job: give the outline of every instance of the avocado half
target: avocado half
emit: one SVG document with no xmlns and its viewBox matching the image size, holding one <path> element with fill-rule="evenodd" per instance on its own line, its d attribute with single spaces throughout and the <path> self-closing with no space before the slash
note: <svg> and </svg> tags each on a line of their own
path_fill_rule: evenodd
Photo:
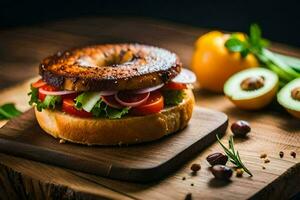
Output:
<svg viewBox="0 0 300 200">
<path fill-rule="evenodd" d="M 275 96 L 277 92 L 278 88 L 279 82 L 278 76 L 273 72 L 267 69 L 263 68 L 250 68 L 252 69 L 247 69 L 239 72 L 230 77 L 227 81 L 224 86 L 224 93 L 237 107 L 248 110 L 256 110 L 261 108 L 269 104 Z M 261 87 L 257 89 L 247 90 L 243 89 L 241 85 L 245 80 L 254 77 L 262 77 L 263 83 Z"/>
<path fill-rule="evenodd" d="M 300 78 L 297 78 L 289 83 L 281 89 L 277 95 L 277 99 L 278 103 L 284 107 L 290 114 L 298 118 L 300 118 L 300 100 L 298 99 L 293 98 L 292 93 L 293 90 L 297 88 L 300 88 Z"/>
</svg>

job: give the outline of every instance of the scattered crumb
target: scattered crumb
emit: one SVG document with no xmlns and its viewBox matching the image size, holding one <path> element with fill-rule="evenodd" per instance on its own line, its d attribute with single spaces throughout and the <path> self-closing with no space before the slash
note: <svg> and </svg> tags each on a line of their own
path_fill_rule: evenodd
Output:
<svg viewBox="0 0 300 200">
<path fill-rule="evenodd" d="M 290 155 L 294 158 L 296 158 L 296 152 L 292 151 L 291 150 Z"/>
<path fill-rule="evenodd" d="M 269 159 L 265 159 L 264 162 L 265 163 L 269 163 L 271 161 Z"/>
<path fill-rule="evenodd" d="M 236 172 L 236 177 L 242 177 L 244 172 L 244 170 L 242 169 L 237 169 Z"/>
<path fill-rule="evenodd" d="M 188 193 L 185 198 L 185 200 L 192 200 L 192 193 Z"/>
<path fill-rule="evenodd" d="M 262 169 L 266 169 L 265 166 L 262 166 Z"/>
<path fill-rule="evenodd" d="M 191 183 L 191 186 L 194 186 L 194 183 Z"/>
<path fill-rule="evenodd" d="M 260 155 L 260 158 L 266 158 L 268 156 L 266 155 L 268 154 L 264 153 Z"/>
<path fill-rule="evenodd" d="M 62 144 L 66 142 L 64 139 L 60 139 L 59 142 L 61 144 Z"/>
<path fill-rule="evenodd" d="M 186 180 L 186 177 L 182 177 L 182 180 Z"/>
<path fill-rule="evenodd" d="M 280 158 L 283 158 L 284 154 L 283 150 L 282 152 L 281 150 L 279 153 Z"/>
<path fill-rule="evenodd" d="M 191 165 L 191 169 L 194 173 L 198 172 L 201 168 L 200 164 L 197 164 L 195 163 Z"/>
</svg>

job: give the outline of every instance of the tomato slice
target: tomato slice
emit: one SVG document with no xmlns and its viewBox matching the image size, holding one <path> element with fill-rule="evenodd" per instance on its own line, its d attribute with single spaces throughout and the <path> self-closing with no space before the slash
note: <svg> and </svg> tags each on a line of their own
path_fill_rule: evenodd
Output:
<svg viewBox="0 0 300 200">
<path fill-rule="evenodd" d="M 46 91 L 58 91 L 58 89 L 57 88 L 50 85 L 46 85 L 48 84 L 44 85 L 38 88 L 40 89 L 41 88 Z M 39 94 L 38 98 L 42 101 L 44 101 L 44 100 L 46 96 L 47 95 L 39 92 Z"/>
<path fill-rule="evenodd" d="M 133 103 L 143 101 L 149 94 L 149 92 L 147 93 L 136 94 L 134 93 L 123 91 L 125 92 L 120 92 L 117 94 L 120 100 L 125 103 Z"/>
<path fill-rule="evenodd" d="M 71 115 L 72 115 L 85 118 L 91 117 L 93 116 L 92 113 L 88 112 L 87 112 L 84 110 L 79 110 L 75 108 L 75 106 L 74 99 L 70 98 L 66 99 L 63 99 L 62 107 L 62 111 Z"/>
<path fill-rule="evenodd" d="M 45 85 L 46 85 L 46 81 L 45 83 L 42 79 L 40 79 L 34 83 L 30 84 L 33 86 L 31 87 L 37 88 L 41 87 Z"/>
<path fill-rule="evenodd" d="M 140 116 L 152 114 L 160 112 L 164 107 L 164 100 L 162 94 L 158 91 L 153 91 L 155 92 L 151 92 L 149 97 L 146 102 L 139 106 L 131 108 L 130 111 L 131 114 Z"/>
<path fill-rule="evenodd" d="M 78 95 L 78 93 L 70 93 L 72 94 L 61 95 L 62 99 L 73 99 L 74 100 Z"/>
<path fill-rule="evenodd" d="M 187 89 L 187 85 L 183 83 L 180 83 L 170 82 L 164 86 L 163 89 L 178 90 L 180 90 Z"/>
</svg>

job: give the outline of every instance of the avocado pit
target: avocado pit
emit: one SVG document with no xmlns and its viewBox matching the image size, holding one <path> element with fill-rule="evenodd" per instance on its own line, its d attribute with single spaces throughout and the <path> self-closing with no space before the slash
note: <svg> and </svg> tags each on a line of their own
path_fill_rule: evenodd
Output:
<svg viewBox="0 0 300 200">
<path fill-rule="evenodd" d="M 294 100 L 300 101 L 300 87 L 298 87 L 294 88 L 291 92 L 291 95 Z"/>
<path fill-rule="evenodd" d="M 247 91 L 251 91 L 259 89 L 263 87 L 264 85 L 265 80 L 263 76 L 251 76 L 253 77 L 249 77 L 243 80 L 240 85 L 242 89 L 243 90 Z"/>
</svg>

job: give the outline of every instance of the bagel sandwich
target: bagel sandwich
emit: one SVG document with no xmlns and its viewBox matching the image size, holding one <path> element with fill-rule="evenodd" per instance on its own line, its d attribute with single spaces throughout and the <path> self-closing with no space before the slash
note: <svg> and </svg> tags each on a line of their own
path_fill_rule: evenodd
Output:
<svg viewBox="0 0 300 200">
<path fill-rule="evenodd" d="M 194 104 L 194 97 L 190 85 L 196 81 L 194 73 L 183 68 L 177 55 L 165 49 L 141 44 L 107 44 L 84 47 L 57 53 L 44 59 L 39 66 L 40 79 L 31 85 L 30 99 L 29 104 L 34 106 L 37 121 L 42 129 L 50 135 L 63 141 L 91 145 L 116 145 L 133 144 L 152 141 L 185 128 L 191 118 Z"/>
</svg>

